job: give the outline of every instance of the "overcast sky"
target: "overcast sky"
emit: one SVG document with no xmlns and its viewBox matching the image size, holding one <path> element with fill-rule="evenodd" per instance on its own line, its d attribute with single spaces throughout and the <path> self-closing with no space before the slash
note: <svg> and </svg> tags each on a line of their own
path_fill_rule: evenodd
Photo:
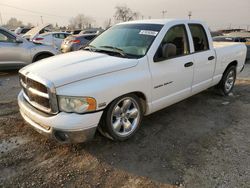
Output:
<svg viewBox="0 0 250 188">
<path fill-rule="evenodd" d="M 148 18 L 150 16 L 153 18 L 162 18 L 162 11 L 165 10 L 168 12 L 164 15 L 168 18 L 188 18 L 188 12 L 192 10 L 192 18 L 206 21 L 213 29 L 223 28 L 231 26 L 245 28 L 249 25 L 250 30 L 250 0 L 0 0 L 0 11 L 4 24 L 11 17 L 15 17 L 21 20 L 25 23 L 30 22 L 34 24 L 40 24 L 41 22 L 40 14 L 38 14 L 26 11 L 20 10 L 5 6 L 3 4 L 9 5 L 25 9 L 43 13 L 43 18 L 44 22 L 62 25 L 67 25 L 70 18 L 80 13 L 91 17 L 96 20 L 95 25 L 102 26 L 107 19 L 112 18 L 115 11 L 115 6 L 120 5 L 126 5 L 133 10 L 139 12 L 144 18 Z"/>
</svg>

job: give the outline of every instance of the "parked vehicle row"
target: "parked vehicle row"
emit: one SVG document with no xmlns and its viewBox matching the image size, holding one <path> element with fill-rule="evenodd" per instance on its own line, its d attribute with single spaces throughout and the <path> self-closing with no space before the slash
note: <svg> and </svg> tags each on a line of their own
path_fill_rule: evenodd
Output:
<svg viewBox="0 0 250 188">
<path fill-rule="evenodd" d="M 48 33 L 44 33 L 40 35 L 39 35 L 35 38 L 33 40 L 34 43 L 47 45 L 55 47 L 56 49 L 60 49 L 61 45 L 65 38 L 69 37 L 71 34 L 64 32 L 46 32 Z"/>
<path fill-rule="evenodd" d="M 35 44 L 11 32 L 4 28 L 0 27 L 0 70 L 18 69 L 29 64 L 45 58 L 59 54 L 59 51 L 52 47 L 53 46 L 39 45 Z"/>
<path fill-rule="evenodd" d="M 243 70 L 246 56 L 246 45 L 241 43 L 223 43 L 213 42 L 207 25 L 199 21 L 185 20 L 164 20 L 147 20 L 127 22 L 116 25 L 97 37 L 83 50 L 46 59 L 19 70 L 22 89 L 18 97 L 20 112 L 25 121 L 40 133 L 63 143 L 74 142 L 83 142 L 92 138 L 97 129 L 105 136 L 113 140 L 124 141 L 134 135 L 138 130 L 141 124 L 143 116 L 148 115 L 200 92 L 215 85 L 223 95 L 228 95 L 233 89 L 237 74 Z"/>
<path fill-rule="evenodd" d="M 99 29 L 80 30 L 81 34 L 77 35 L 72 35 L 67 32 L 51 32 L 52 25 L 48 24 L 43 24 L 43 25 L 30 29 L 31 28 L 20 27 L 16 29 L 14 33 L 3 28 L 0 28 L 0 70 L 13 69 L 18 69 L 29 64 L 34 62 L 63 52 L 63 53 L 73 51 L 80 50 L 94 38 L 103 31 Z"/>
</svg>

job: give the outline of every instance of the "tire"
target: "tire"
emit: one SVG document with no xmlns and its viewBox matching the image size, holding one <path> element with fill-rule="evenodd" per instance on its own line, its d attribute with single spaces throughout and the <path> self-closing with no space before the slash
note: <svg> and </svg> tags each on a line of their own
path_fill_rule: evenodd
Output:
<svg viewBox="0 0 250 188">
<path fill-rule="evenodd" d="M 48 54 L 40 54 L 42 55 L 38 55 L 35 59 L 34 62 L 39 61 L 46 58 L 53 56 L 54 55 Z"/>
<path fill-rule="evenodd" d="M 140 127 L 143 116 L 143 108 L 139 98 L 135 95 L 131 94 L 129 94 L 118 98 L 111 103 L 104 112 L 98 129 L 100 133 L 110 139 L 117 141 L 124 141 L 128 139 L 134 135 Z"/>
<path fill-rule="evenodd" d="M 217 86 L 217 87 L 222 95 L 225 96 L 229 95 L 229 93 L 233 90 L 236 79 L 236 66 L 230 66 L 224 73 L 222 78 L 220 82 Z"/>
</svg>

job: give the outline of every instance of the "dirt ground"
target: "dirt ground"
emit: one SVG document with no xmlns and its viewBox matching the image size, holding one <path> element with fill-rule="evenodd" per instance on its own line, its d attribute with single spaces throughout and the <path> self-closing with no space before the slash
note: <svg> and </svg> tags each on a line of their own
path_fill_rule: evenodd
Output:
<svg viewBox="0 0 250 188">
<path fill-rule="evenodd" d="M 94 139 L 88 143 L 73 145 L 61 145 L 52 140 L 48 140 L 25 124 L 18 111 L 16 97 L 20 89 L 16 72 L 0 73 L 0 187 L 121 187 L 125 188 L 136 187 L 164 187 L 168 188 L 181 187 L 198 188 L 223 187 L 250 187 L 250 73 L 249 64 L 245 72 L 241 75 L 232 94 L 227 97 L 222 97 L 216 94 L 214 90 L 210 89 L 179 103 L 144 118 L 141 129 L 133 138 L 125 142 L 119 143 L 113 142 L 103 137 L 97 133 Z"/>
</svg>

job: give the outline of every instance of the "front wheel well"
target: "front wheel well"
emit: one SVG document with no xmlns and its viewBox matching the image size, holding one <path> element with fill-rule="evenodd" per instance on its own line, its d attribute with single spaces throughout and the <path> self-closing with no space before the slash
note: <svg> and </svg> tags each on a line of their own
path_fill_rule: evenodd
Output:
<svg viewBox="0 0 250 188">
<path fill-rule="evenodd" d="M 137 96 L 139 98 L 143 108 L 143 114 L 145 114 L 147 109 L 147 99 L 144 93 L 137 91 L 135 92 L 133 92 L 122 95 L 117 97 L 109 103 L 106 107 L 106 109 L 109 107 L 112 102 L 118 98 L 123 96 L 126 95 L 132 94 Z"/>
</svg>

